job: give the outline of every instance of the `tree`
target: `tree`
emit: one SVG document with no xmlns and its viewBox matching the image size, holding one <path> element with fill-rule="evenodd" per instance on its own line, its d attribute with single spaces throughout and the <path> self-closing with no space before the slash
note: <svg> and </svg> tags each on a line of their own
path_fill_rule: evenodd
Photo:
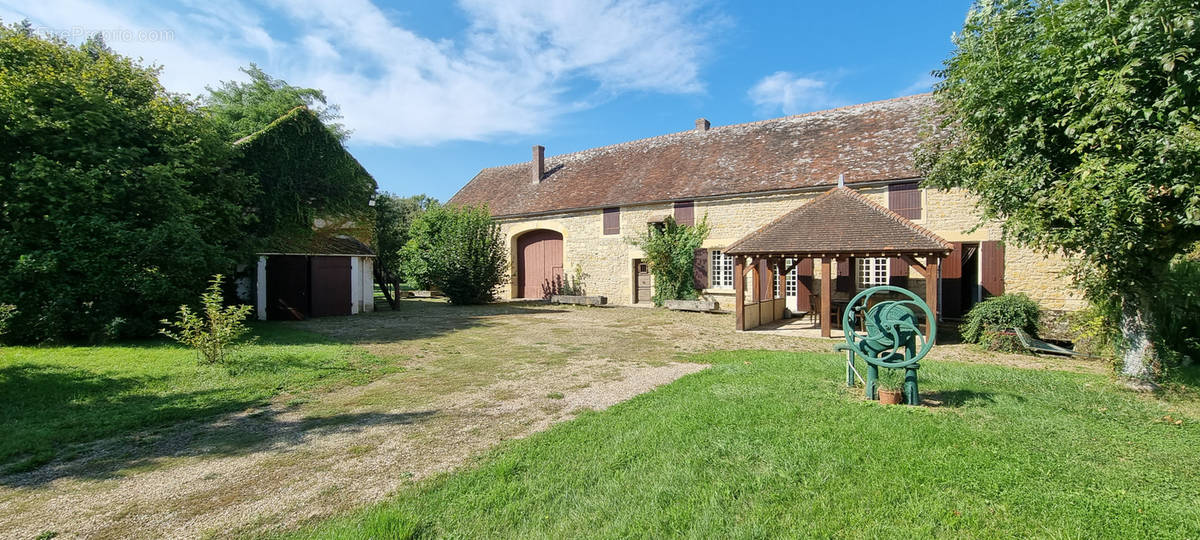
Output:
<svg viewBox="0 0 1200 540">
<path fill-rule="evenodd" d="M 650 224 L 645 233 L 627 241 L 643 250 L 650 272 L 654 276 L 655 290 L 653 298 L 655 304 L 660 306 L 667 300 L 689 300 L 698 298 L 694 285 L 694 259 L 696 250 L 700 249 L 709 232 L 706 216 L 699 224 L 692 226 L 677 223 L 672 217 L 667 216 L 662 224 Z"/>
<path fill-rule="evenodd" d="M 942 188 L 963 187 L 977 196 L 984 220 L 1003 219 L 1006 238 L 1043 251 L 1057 251 L 1076 259 L 1076 280 L 1094 303 L 1116 306 L 1124 339 L 1121 373 L 1132 381 L 1151 382 L 1161 369 L 1155 347 L 1154 288 L 1172 259 L 1200 238 L 1200 70 L 1196 63 L 1200 40 L 1200 4 L 1192 0 L 1066 0 L 1060 1 L 1000 0 L 978 2 L 971 10 L 935 89 L 941 120 L 932 137 L 923 143 L 916 156 L 929 185 Z"/>
<path fill-rule="evenodd" d="M 191 100 L 166 92 L 158 82 L 158 70 L 112 52 L 97 39 L 77 48 L 59 39 L 42 39 L 18 25 L 0 27 L 0 153 L 0 303 L 17 306 L 6 336 L 13 341 L 90 340 L 127 335 L 151 335 L 157 321 L 199 294 L 209 276 L 229 269 L 248 255 L 241 232 L 250 214 L 243 203 L 256 195 L 252 179 L 229 168 L 234 150 Z"/>
<path fill-rule="evenodd" d="M 424 273 L 423 277 L 446 294 L 451 303 L 464 305 L 486 303 L 494 300 L 496 288 L 505 282 L 507 274 L 507 259 L 505 246 L 499 228 L 485 207 L 455 207 L 432 205 L 413 222 L 412 236 L 405 248 L 420 264 Z"/>
<path fill-rule="evenodd" d="M 430 206 L 436 206 L 438 201 L 425 195 L 402 197 L 389 193 L 381 193 L 375 199 L 374 242 L 373 248 L 376 254 L 374 268 L 375 278 L 392 309 L 397 309 L 400 287 L 404 277 L 404 259 L 402 251 L 410 238 L 410 229 L 415 219 Z"/>
<path fill-rule="evenodd" d="M 337 140 L 344 143 L 348 139 L 350 132 L 336 120 L 342 119 L 338 105 L 328 103 L 324 92 L 318 89 L 295 87 L 283 80 L 274 78 L 253 63 L 240 70 L 251 78 L 249 82 L 223 81 L 216 87 L 206 86 L 207 95 L 203 99 L 204 105 L 231 142 L 250 135 L 264 128 L 280 117 L 297 107 L 304 106 L 311 110 Z"/>
</svg>

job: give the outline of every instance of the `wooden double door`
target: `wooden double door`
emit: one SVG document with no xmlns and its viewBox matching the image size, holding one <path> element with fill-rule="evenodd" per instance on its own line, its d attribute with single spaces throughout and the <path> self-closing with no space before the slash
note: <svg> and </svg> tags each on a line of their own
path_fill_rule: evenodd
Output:
<svg viewBox="0 0 1200 540">
<path fill-rule="evenodd" d="M 563 237 L 559 232 L 548 230 L 536 230 L 523 234 L 518 238 L 516 247 L 517 269 L 517 298 L 543 298 L 554 292 L 561 285 L 563 277 Z"/>
<path fill-rule="evenodd" d="M 268 257 L 266 269 L 267 315 L 269 320 L 300 320 L 312 317 L 352 314 L 351 284 L 351 258 L 347 256 L 324 256 L 278 255 Z"/>
</svg>

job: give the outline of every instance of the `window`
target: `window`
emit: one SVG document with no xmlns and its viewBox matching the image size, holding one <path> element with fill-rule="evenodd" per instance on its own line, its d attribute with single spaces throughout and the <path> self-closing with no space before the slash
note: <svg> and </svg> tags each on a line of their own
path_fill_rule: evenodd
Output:
<svg viewBox="0 0 1200 540">
<path fill-rule="evenodd" d="M 682 225 L 694 225 L 694 205 L 693 201 L 680 201 L 674 203 L 674 218 L 676 222 Z"/>
<path fill-rule="evenodd" d="M 620 208 L 605 208 L 603 211 L 603 235 L 614 235 L 620 233 Z"/>
<path fill-rule="evenodd" d="M 859 258 L 857 264 L 857 282 L 860 289 L 889 284 L 889 258 Z"/>
<path fill-rule="evenodd" d="M 787 274 L 784 283 L 785 297 L 796 297 L 798 289 L 798 273 L 797 268 L 793 267 Z M 779 297 L 780 277 L 777 273 L 775 281 L 774 288 L 775 295 Z M 792 266 L 793 259 L 785 259 L 783 267 L 786 269 Z"/>
<path fill-rule="evenodd" d="M 710 282 L 712 288 L 721 289 L 732 289 L 734 286 L 734 258 L 725 254 L 721 251 L 717 250 L 711 250 L 710 257 L 712 270 L 710 274 Z"/>
<path fill-rule="evenodd" d="M 914 220 L 918 220 L 922 218 L 922 201 L 921 190 L 917 182 L 910 182 L 901 184 L 892 184 L 888 186 L 889 202 L 889 208 L 898 214 L 908 219 Z"/>
</svg>

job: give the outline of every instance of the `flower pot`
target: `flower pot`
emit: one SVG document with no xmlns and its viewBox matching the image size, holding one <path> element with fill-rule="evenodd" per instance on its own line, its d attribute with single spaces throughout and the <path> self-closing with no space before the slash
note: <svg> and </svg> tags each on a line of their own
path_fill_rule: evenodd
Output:
<svg viewBox="0 0 1200 540">
<path fill-rule="evenodd" d="M 903 395 L 902 391 L 898 390 L 880 389 L 879 392 L 879 400 L 881 404 L 890 405 L 896 405 L 901 404 Z"/>
</svg>

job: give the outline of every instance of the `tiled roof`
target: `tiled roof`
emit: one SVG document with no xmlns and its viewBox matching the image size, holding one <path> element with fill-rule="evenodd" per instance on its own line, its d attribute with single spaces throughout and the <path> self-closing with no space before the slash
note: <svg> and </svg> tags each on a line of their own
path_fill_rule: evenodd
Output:
<svg viewBox="0 0 1200 540">
<path fill-rule="evenodd" d="M 831 190 L 730 245 L 725 251 L 734 255 L 761 254 L 787 255 L 852 254 L 868 256 L 885 256 L 948 253 L 953 247 L 945 240 L 892 211 L 864 197 L 855 190 L 842 187 Z"/>
<path fill-rule="evenodd" d="M 835 185 L 840 173 L 848 183 L 917 178 L 911 156 L 933 102 L 929 94 L 918 95 L 769 120 L 714 128 L 704 131 L 698 129 L 546 158 L 544 179 L 538 184 L 532 184 L 532 161 L 482 170 L 448 202 L 461 205 L 488 204 L 493 215 L 504 216 L 727 195 Z"/>
</svg>

